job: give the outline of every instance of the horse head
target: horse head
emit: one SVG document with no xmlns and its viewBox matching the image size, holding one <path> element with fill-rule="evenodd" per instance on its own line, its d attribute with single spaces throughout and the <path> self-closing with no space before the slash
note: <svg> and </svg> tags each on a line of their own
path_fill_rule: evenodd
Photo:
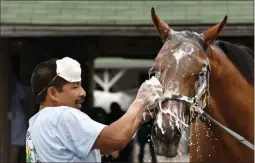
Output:
<svg viewBox="0 0 255 163">
<path fill-rule="evenodd" d="M 154 73 L 161 83 L 164 89 L 164 93 L 163 100 L 160 104 L 152 130 L 152 139 L 156 154 L 168 157 L 175 157 L 178 152 L 179 143 L 182 136 L 182 132 L 189 126 L 196 117 L 196 107 L 205 108 L 208 93 L 210 68 L 209 64 L 208 55 L 209 46 L 215 39 L 222 30 L 227 20 L 227 15 L 222 22 L 206 30 L 200 34 L 189 30 L 183 31 L 175 31 L 156 15 L 154 8 L 151 8 L 151 16 L 155 27 L 159 35 L 163 42 L 163 46 L 154 61 L 154 64 L 149 73 Z"/>
</svg>

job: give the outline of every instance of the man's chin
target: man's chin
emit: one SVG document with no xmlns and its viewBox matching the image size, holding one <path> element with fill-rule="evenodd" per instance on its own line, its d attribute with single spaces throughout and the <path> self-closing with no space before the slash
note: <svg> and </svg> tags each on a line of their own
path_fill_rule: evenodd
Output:
<svg viewBox="0 0 255 163">
<path fill-rule="evenodd" d="M 75 108 L 80 109 L 81 109 L 82 105 L 80 104 L 75 104 Z"/>
</svg>

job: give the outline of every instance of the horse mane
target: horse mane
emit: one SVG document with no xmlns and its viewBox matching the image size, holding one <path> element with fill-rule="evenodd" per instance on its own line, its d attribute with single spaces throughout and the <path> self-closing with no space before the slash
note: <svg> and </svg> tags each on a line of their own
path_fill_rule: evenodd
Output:
<svg viewBox="0 0 255 163">
<path fill-rule="evenodd" d="M 234 44 L 224 41 L 220 40 L 216 40 L 214 44 L 222 50 L 229 59 L 236 67 L 244 77 L 250 84 L 254 85 L 254 51 L 246 46 Z"/>
</svg>

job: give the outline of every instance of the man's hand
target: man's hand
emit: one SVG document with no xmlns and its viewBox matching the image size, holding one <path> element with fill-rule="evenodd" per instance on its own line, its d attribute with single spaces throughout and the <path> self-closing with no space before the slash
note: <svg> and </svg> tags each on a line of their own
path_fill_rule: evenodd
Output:
<svg viewBox="0 0 255 163">
<path fill-rule="evenodd" d="M 140 106 L 138 107 L 143 109 L 141 111 L 143 114 L 143 120 L 146 121 L 150 119 L 150 118 L 153 114 L 153 109 L 157 106 L 157 102 L 159 98 L 163 95 L 163 88 L 157 78 L 153 77 L 149 80 L 146 80 L 141 86 L 138 91 L 136 98 L 133 103 L 134 104 Z"/>
</svg>

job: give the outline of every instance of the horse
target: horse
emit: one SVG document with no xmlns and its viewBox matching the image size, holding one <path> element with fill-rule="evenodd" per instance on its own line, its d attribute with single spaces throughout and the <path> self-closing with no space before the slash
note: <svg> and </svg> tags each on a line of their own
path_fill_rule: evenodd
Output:
<svg viewBox="0 0 255 163">
<path fill-rule="evenodd" d="M 249 48 L 218 40 L 216 40 L 217 36 L 222 32 L 227 20 L 227 16 L 219 23 L 207 29 L 201 33 L 189 30 L 175 31 L 165 22 L 159 18 L 155 12 L 154 7 L 151 10 L 151 17 L 155 28 L 160 38 L 164 42 L 162 47 L 154 60 L 153 66 L 149 71 L 149 75 L 154 74 L 159 80 L 163 87 L 164 94 L 159 103 L 152 130 L 152 139 L 156 154 L 168 157 L 175 157 L 178 153 L 179 142 L 183 132 L 186 128 L 190 127 L 190 162 L 254 162 L 253 147 L 243 144 L 235 138 L 238 132 L 246 142 L 254 143 L 254 92 L 254 66 L 254 55 Z M 207 118 L 201 116 L 207 114 Z M 228 133 L 229 130 L 233 131 Z"/>
</svg>

